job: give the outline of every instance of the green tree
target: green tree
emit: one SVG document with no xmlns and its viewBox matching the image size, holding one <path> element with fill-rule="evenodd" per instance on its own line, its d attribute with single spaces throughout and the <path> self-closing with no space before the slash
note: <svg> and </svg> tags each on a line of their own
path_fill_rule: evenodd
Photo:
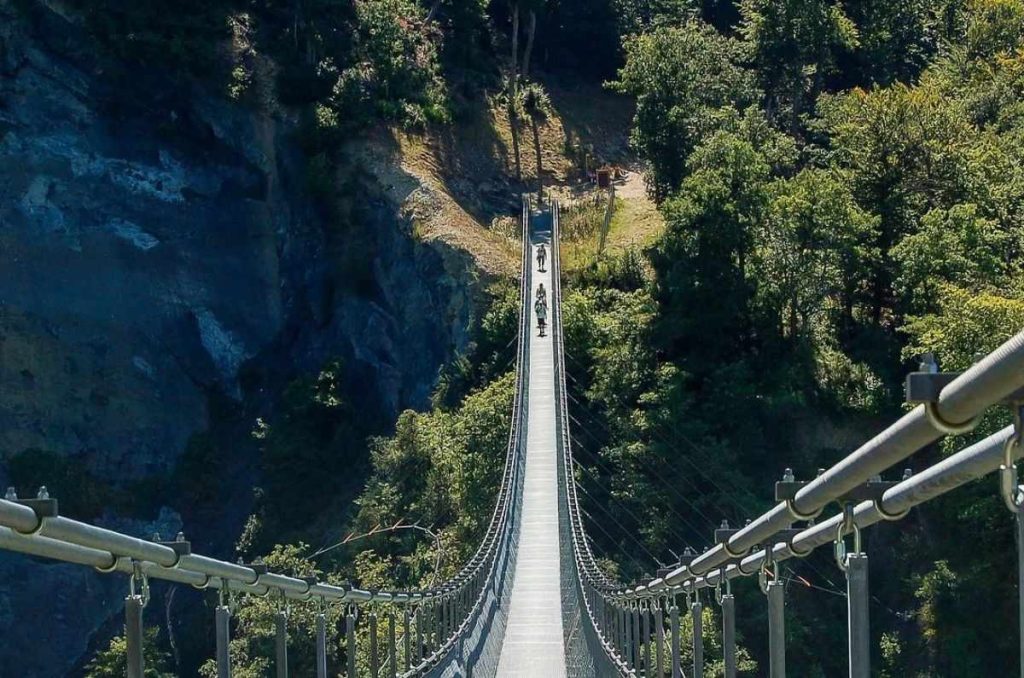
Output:
<svg viewBox="0 0 1024 678">
<path fill-rule="evenodd" d="M 332 105 L 343 115 L 362 120 L 377 118 L 417 127 L 429 122 L 444 121 L 449 118 L 446 85 L 441 73 L 438 52 L 441 34 L 435 22 L 427 19 L 423 10 L 414 0 L 362 0 L 355 4 L 354 46 L 351 65 L 340 72 L 331 97 Z"/>
<path fill-rule="evenodd" d="M 791 132 L 796 132 L 808 103 L 813 102 L 824 89 L 827 77 L 836 70 L 838 59 L 858 45 L 857 28 L 844 12 L 842 4 L 828 0 L 743 0 L 741 7 L 743 19 L 741 30 L 749 45 L 760 83 L 766 93 L 766 109 L 769 116 L 787 119 Z"/>
<path fill-rule="evenodd" d="M 761 312 L 769 314 L 782 336 L 795 337 L 810 333 L 812 315 L 823 312 L 830 306 L 841 308 L 847 321 L 851 321 L 856 293 L 861 288 L 878 256 L 873 247 L 877 219 L 857 206 L 843 177 L 824 170 L 806 169 L 791 179 L 776 180 L 769 189 L 767 209 L 755 228 L 751 275 L 756 283 L 756 300 Z"/>
<path fill-rule="evenodd" d="M 1008 234 L 998 229 L 994 222 L 981 216 L 976 205 L 962 203 L 948 210 L 940 209 L 934 210 L 925 215 L 918 231 L 906 237 L 892 249 L 892 256 L 899 266 L 896 282 L 897 291 L 906 297 L 910 308 L 926 310 L 935 306 L 940 286 L 944 284 L 955 284 L 962 287 L 977 289 L 986 285 L 999 282 L 1007 272 L 1009 266 L 1008 249 L 1011 240 Z"/>
<path fill-rule="evenodd" d="M 124 678 L 127 674 L 127 642 L 125 636 L 116 636 L 110 642 L 107 648 L 99 651 L 86 667 L 85 672 L 86 678 Z M 159 630 L 154 627 L 146 627 L 144 633 L 144 650 L 145 678 L 174 678 L 175 674 L 171 665 L 170 655 L 161 648 Z"/>
<path fill-rule="evenodd" d="M 958 203 L 969 195 L 971 184 L 970 148 L 977 141 L 977 131 L 971 127 L 959 103 L 945 99 L 933 88 L 910 88 L 904 85 L 867 92 L 856 90 L 848 94 L 825 98 L 820 104 L 823 128 L 829 135 L 832 165 L 846 172 L 858 203 L 880 217 L 873 245 L 883 256 L 876 261 L 870 282 L 870 319 L 880 325 L 886 310 L 893 308 L 893 281 L 896 274 L 892 259 L 885 255 L 906 236 L 916 232 L 919 220 L 932 209 Z"/>
<path fill-rule="evenodd" d="M 740 42 L 722 36 L 704 22 L 690 21 L 678 27 L 660 27 L 651 32 L 625 38 L 626 61 L 613 88 L 636 98 L 637 106 L 630 140 L 651 166 L 651 189 L 657 200 L 663 200 L 678 188 L 686 173 L 686 158 L 701 141 L 719 127 L 723 117 L 730 117 L 723 107 L 744 108 L 757 98 L 752 74 L 741 67 L 743 52 Z"/>
<path fill-rule="evenodd" d="M 537 183 L 539 196 L 543 199 L 543 170 L 542 149 L 539 131 L 539 125 L 548 119 L 551 108 L 551 103 L 546 91 L 539 83 L 529 83 L 522 90 L 522 107 L 531 124 L 536 160 Z"/>
</svg>

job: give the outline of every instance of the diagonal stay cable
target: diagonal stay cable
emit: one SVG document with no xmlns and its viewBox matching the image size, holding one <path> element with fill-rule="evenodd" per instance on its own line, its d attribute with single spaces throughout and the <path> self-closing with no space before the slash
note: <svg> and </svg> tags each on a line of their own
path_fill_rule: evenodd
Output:
<svg viewBox="0 0 1024 678">
<path fill-rule="evenodd" d="M 735 499 L 732 494 L 719 485 L 704 471 L 697 466 L 683 454 L 681 450 L 668 442 L 663 440 L 671 449 L 681 453 L 679 456 L 692 466 L 713 485 L 717 488 L 723 498 L 732 498 L 732 505 L 742 512 L 749 511 Z M 586 405 L 570 393 L 568 393 L 569 398 L 588 414 L 593 422 L 600 427 L 611 437 L 612 432 Z M 814 573 L 830 585 L 835 586 L 833 580 L 817 566 L 809 561 L 802 561 Z M 699 513 L 703 519 L 713 527 L 717 526 L 691 502 L 677 492 L 677 494 L 689 508 Z M 744 492 L 756 501 L 756 496 L 746 488 L 736 485 L 737 490 Z M 708 453 L 690 441 L 686 441 L 697 451 L 705 455 Z M 567 374 L 576 385 L 578 389 L 582 390 L 579 382 L 567 370 Z M 700 489 L 696 487 L 688 477 L 684 475 L 692 488 L 699 493 Z M 577 424 L 586 430 L 582 423 L 577 420 Z M 580 363 L 574 357 L 574 362 Z"/>
<path fill-rule="evenodd" d="M 581 507 L 580 512 L 585 517 L 606 536 L 610 543 L 614 544 L 618 544 L 618 540 L 598 521 L 585 510 Z M 591 550 L 595 549 L 601 551 L 605 558 L 614 562 L 617 560 L 609 549 L 601 547 L 593 538 L 589 533 L 584 533 L 584 537 L 590 546 Z M 625 557 L 632 561 L 635 566 L 642 572 L 648 570 L 650 565 L 638 560 L 634 555 L 620 548 L 619 549 Z"/>
<path fill-rule="evenodd" d="M 733 492 L 728 491 L 704 469 L 696 463 L 675 444 L 668 439 L 661 430 L 650 428 L 651 433 L 655 435 L 661 443 L 667 446 L 671 451 L 678 452 L 677 458 L 690 467 L 716 489 L 723 498 L 731 499 L 730 503 L 742 513 L 757 513 L 751 507 L 743 504 L 735 497 Z M 686 438 L 686 441 L 693 450 L 705 456 L 710 456 L 707 451 Z M 756 496 L 749 490 L 738 485 L 733 480 L 728 483 L 736 486 L 736 490 L 745 493 L 757 502 Z M 593 413 L 588 411 L 592 419 L 610 435 L 611 432 L 606 425 L 599 421 Z M 567 375 L 582 394 L 582 385 L 567 369 Z M 581 401 L 570 393 L 569 397 L 584 410 L 588 409 Z M 577 365 L 582 366 L 578 359 L 567 353 Z M 677 477 L 685 477 L 677 474 Z"/>
<path fill-rule="evenodd" d="M 681 459 L 690 466 L 699 474 L 713 484 L 723 496 L 732 496 L 732 492 L 728 492 L 705 470 L 684 455 L 680 455 Z M 680 438 L 693 450 L 706 457 L 712 457 L 706 448 L 693 441 L 673 424 L 673 431 Z M 722 482 L 732 487 L 734 491 L 744 494 L 756 505 L 761 503 L 758 497 L 749 489 L 730 479 L 726 478 Z M 658 437 L 660 441 L 674 451 L 681 452 L 675 441 L 671 440 L 664 429 L 652 426 L 649 430 Z M 742 505 L 734 498 L 732 504 L 743 512 L 755 512 L 751 506 Z M 567 353 L 569 357 L 578 367 L 586 369 L 584 364 L 574 355 Z M 577 379 L 567 372 L 580 391 L 584 390 L 582 385 Z"/>
<path fill-rule="evenodd" d="M 668 490 L 684 503 L 713 529 L 717 527 L 717 523 L 712 520 L 695 504 L 676 488 L 668 479 L 676 480 L 683 478 L 692 490 L 698 495 L 703 494 L 702 490 L 688 475 L 677 469 L 655 468 L 654 462 L 642 457 L 632 457 L 638 461 L 638 467 L 642 462 L 651 473 L 646 474 Z M 570 394 L 569 398 L 589 415 L 593 423 L 601 427 L 610 437 L 611 431 L 599 421 L 593 413 L 586 410 L 586 406 Z M 570 416 L 588 435 L 597 445 L 603 445 L 589 430 L 585 424 L 571 415 Z M 596 456 L 600 456 L 599 451 Z"/>
<path fill-rule="evenodd" d="M 695 526 L 692 522 L 669 505 L 667 507 L 675 516 L 680 521 L 684 524 L 696 534 L 701 534 L 704 530 Z M 596 464 L 607 476 L 611 477 L 615 475 L 613 471 L 599 455 L 587 452 L 591 456 Z M 574 443 L 582 450 L 587 450 L 586 446 L 582 445 L 578 439 L 574 439 Z M 602 485 L 602 489 L 611 494 L 610 490 Z M 574 462 L 580 464 L 581 462 L 574 458 Z M 595 479 L 598 484 L 601 485 L 600 481 Z M 685 542 L 685 539 L 679 540 Z"/>
<path fill-rule="evenodd" d="M 643 550 L 650 558 L 653 563 L 660 565 L 660 561 L 641 543 L 627 530 L 610 515 L 605 507 L 598 502 L 594 502 L 598 507 L 602 509 L 623 532 L 626 536 Z M 614 537 L 607 529 L 601 521 L 598 521 L 588 512 L 580 506 L 579 510 L 594 525 L 609 539 L 612 544 L 619 545 L 619 540 Z M 630 552 L 624 549 L 620 549 L 624 555 L 636 565 L 640 566 L 641 571 L 647 570 L 648 566 L 641 562 Z M 602 549 L 607 553 L 607 549 Z M 581 488 L 586 493 L 585 489 Z"/>
<path fill-rule="evenodd" d="M 616 497 L 614 491 L 609 486 L 602 482 L 600 478 L 578 460 L 573 458 L 574 465 L 581 469 L 590 477 L 615 505 L 631 517 L 636 525 L 638 531 L 646 521 L 641 520 L 632 510 Z M 676 540 L 684 543 L 687 541 L 685 536 L 670 527 L 671 537 Z"/>
<path fill-rule="evenodd" d="M 658 474 L 652 463 L 641 467 L 646 472 L 645 475 L 655 481 L 674 495 L 713 529 L 717 526 L 712 520 L 663 476 Z M 580 447 L 600 465 L 608 475 L 614 475 L 614 471 L 609 466 L 600 453 L 591 451 L 576 438 L 576 442 L 580 443 Z M 593 441 L 595 445 L 602 446 L 601 441 L 594 436 L 584 424 L 570 414 L 570 419 Z M 667 507 L 674 515 L 694 530 L 694 526 L 673 507 L 669 504 Z M 695 492 L 700 493 L 700 489 L 690 481 L 690 485 Z M 699 528 L 694 531 L 700 532 Z"/>
<path fill-rule="evenodd" d="M 598 508 L 614 522 L 633 543 L 641 548 L 651 559 L 654 563 L 660 563 L 659 559 L 642 542 L 615 517 L 604 504 L 591 495 L 579 482 L 574 484 L 587 495 Z"/>
</svg>

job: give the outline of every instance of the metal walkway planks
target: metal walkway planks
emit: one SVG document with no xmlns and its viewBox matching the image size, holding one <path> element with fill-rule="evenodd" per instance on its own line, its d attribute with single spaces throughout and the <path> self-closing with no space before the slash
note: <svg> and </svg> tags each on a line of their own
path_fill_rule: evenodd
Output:
<svg viewBox="0 0 1024 678">
<path fill-rule="evenodd" d="M 538 336 L 536 316 L 531 303 L 531 336 L 526 463 L 520 531 L 510 610 L 498 668 L 498 676 L 551 677 L 567 676 L 562 627 L 558 505 L 558 480 L 553 345 L 550 325 L 544 337 Z M 542 282 L 547 290 L 551 289 L 550 247 L 549 232 L 538 229 L 533 234 L 531 296 Z M 536 246 L 542 241 L 549 250 L 545 273 L 536 269 Z"/>
</svg>

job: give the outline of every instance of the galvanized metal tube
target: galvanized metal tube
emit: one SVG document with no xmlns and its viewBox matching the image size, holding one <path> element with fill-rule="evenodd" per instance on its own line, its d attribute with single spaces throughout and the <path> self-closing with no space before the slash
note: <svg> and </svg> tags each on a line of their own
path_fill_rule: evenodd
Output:
<svg viewBox="0 0 1024 678">
<path fill-rule="evenodd" d="M 632 617 L 629 609 L 625 609 L 623 615 L 624 640 L 623 659 L 626 666 L 632 669 L 633 663 L 633 646 L 634 642 L 632 634 Z"/>
<path fill-rule="evenodd" d="M 309 593 L 311 586 L 309 583 L 303 580 L 272 573 L 267 573 L 259 576 L 258 583 L 284 592 L 305 595 Z"/>
<path fill-rule="evenodd" d="M 767 596 L 769 609 L 768 621 L 769 629 L 769 654 L 770 678 L 785 678 L 786 671 L 785 650 L 784 583 L 774 581 L 769 583 Z"/>
<path fill-rule="evenodd" d="M 678 606 L 673 603 L 669 610 L 670 616 L 670 629 L 672 637 L 671 649 L 672 661 L 672 678 L 682 678 L 681 663 L 681 648 L 679 610 Z"/>
<path fill-rule="evenodd" d="M 14 530 L 19 533 L 26 534 L 36 532 L 40 527 L 40 519 L 32 509 L 26 506 L 10 501 L 0 499 L 0 525 Z"/>
<path fill-rule="evenodd" d="M 357 652 L 356 629 L 356 618 L 351 609 L 346 616 L 345 631 L 346 631 L 347 663 L 347 678 L 357 678 Z"/>
<path fill-rule="evenodd" d="M 182 556 L 178 562 L 178 568 L 205 574 L 211 577 L 224 578 L 249 584 L 257 584 L 257 573 L 250 568 L 240 565 L 196 554 Z"/>
<path fill-rule="evenodd" d="M 379 658 L 378 635 L 378 618 L 375 610 L 371 610 L 369 614 L 369 658 L 370 674 L 373 678 L 379 675 Z"/>
<path fill-rule="evenodd" d="M 389 672 L 390 678 L 397 678 L 398 670 L 396 624 L 396 619 L 393 610 L 389 610 L 388 615 L 388 652 Z"/>
<path fill-rule="evenodd" d="M 651 639 L 650 616 L 648 609 L 642 610 L 642 631 L 643 653 L 643 673 L 646 677 L 651 675 L 651 650 L 650 643 Z"/>
<path fill-rule="evenodd" d="M 231 678 L 230 645 L 230 626 L 231 612 L 227 606 L 221 605 L 216 608 L 215 615 L 216 654 L 217 672 L 218 678 Z"/>
<path fill-rule="evenodd" d="M 40 535 L 90 548 L 105 550 L 117 555 L 131 558 L 141 561 L 148 561 L 169 567 L 178 563 L 179 557 L 173 548 L 66 518 L 55 517 L 44 519 Z"/>
<path fill-rule="evenodd" d="M 23 535 L 8 527 L 0 527 L 0 548 L 29 555 L 48 558 L 92 567 L 107 570 L 116 565 L 116 558 L 109 552 L 80 546 L 40 536 L 31 537 Z"/>
<path fill-rule="evenodd" d="M 639 607 L 634 605 L 631 616 L 631 631 L 632 641 L 631 664 L 634 670 L 639 670 L 640 664 L 641 643 L 639 611 Z"/>
<path fill-rule="evenodd" d="M 324 613 L 322 611 L 316 615 L 316 653 L 315 660 L 316 664 L 317 678 L 327 678 L 327 649 L 326 626 L 326 618 Z"/>
<path fill-rule="evenodd" d="M 847 556 L 846 567 L 848 614 L 849 678 L 870 678 L 870 650 L 868 556 L 862 553 L 854 553 Z"/>
<path fill-rule="evenodd" d="M 735 621 L 735 598 L 730 592 L 722 596 L 721 608 L 722 612 L 723 633 L 722 637 L 724 665 L 724 678 L 736 678 L 737 674 L 736 640 Z"/>
<path fill-rule="evenodd" d="M 143 620 L 144 602 L 142 597 L 137 595 L 129 595 L 125 600 L 125 615 L 126 621 L 125 630 L 127 661 L 127 672 L 128 678 L 144 678 L 145 671 L 144 654 L 144 631 Z"/>
<path fill-rule="evenodd" d="M 415 629 L 416 637 L 414 659 L 414 664 L 418 665 L 422 659 L 423 643 L 423 627 L 424 621 L 420 607 L 417 607 L 414 613 Z"/>
<path fill-rule="evenodd" d="M 663 678 L 665 665 L 664 660 L 664 626 L 663 611 L 660 605 L 654 609 L 655 640 L 656 644 L 656 674 L 657 678 Z"/>
<path fill-rule="evenodd" d="M 619 650 L 620 654 L 624 661 L 628 663 L 629 654 L 628 637 L 628 630 L 626 622 L 626 613 L 625 608 L 620 606 L 617 610 L 616 618 L 617 620 L 617 630 Z"/>
<path fill-rule="evenodd" d="M 412 645 L 412 621 L 409 606 L 407 604 L 403 608 L 403 629 L 404 671 L 409 673 L 412 663 L 412 655 L 411 651 Z"/>
<path fill-rule="evenodd" d="M 699 600 L 695 600 L 692 604 L 690 609 L 693 633 L 693 678 L 703 678 L 704 667 L 703 652 L 703 632 L 702 605 Z"/>
<path fill-rule="evenodd" d="M 288 650 L 287 643 L 288 639 L 287 624 L 287 613 L 283 610 L 279 610 L 275 615 L 275 640 L 276 672 L 277 678 L 288 678 Z"/>
</svg>

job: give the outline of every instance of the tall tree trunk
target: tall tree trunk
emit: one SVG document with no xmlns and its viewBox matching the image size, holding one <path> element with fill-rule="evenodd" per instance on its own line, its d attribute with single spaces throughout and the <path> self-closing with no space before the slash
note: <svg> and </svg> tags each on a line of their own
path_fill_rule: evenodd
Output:
<svg viewBox="0 0 1024 678">
<path fill-rule="evenodd" d="M 520 153 L 520 147 L 518 127 L 518 115 L 515 108 L 515 98 L 509 100 L 508 113 L 512 139 L 516 176 L 517 180 L 521 181 L 522 177 Z"/>
<path fill-rule="evenodd" d="M 535 10 L 531 9 L 529 13 L 529 20 L 527 38 L 524 54 L 522 73 L 524 79 L 528 79 L 532 51 L 533 49 L 537 20 Z"/>
<path fill-rule="evenodd" d="M 540 142 L 538 125 L 536 117 L 531 117 L 531 123 L 536 156 L 538 195 L 540 201 L 544 200 L 543 199 L 542 158 L 541 146 Z M 525 75 L 525 66 L 524 73 Z"/>
<path fill-rule="evenodd" d="M 512 57 L 511 78 L 514 95 L 517 84 L 517 72 L 519 52 L 518 51 L 519 25 L 519 3 L 515 2 L 513 6 L 512 25 Z"/>
</svg>

